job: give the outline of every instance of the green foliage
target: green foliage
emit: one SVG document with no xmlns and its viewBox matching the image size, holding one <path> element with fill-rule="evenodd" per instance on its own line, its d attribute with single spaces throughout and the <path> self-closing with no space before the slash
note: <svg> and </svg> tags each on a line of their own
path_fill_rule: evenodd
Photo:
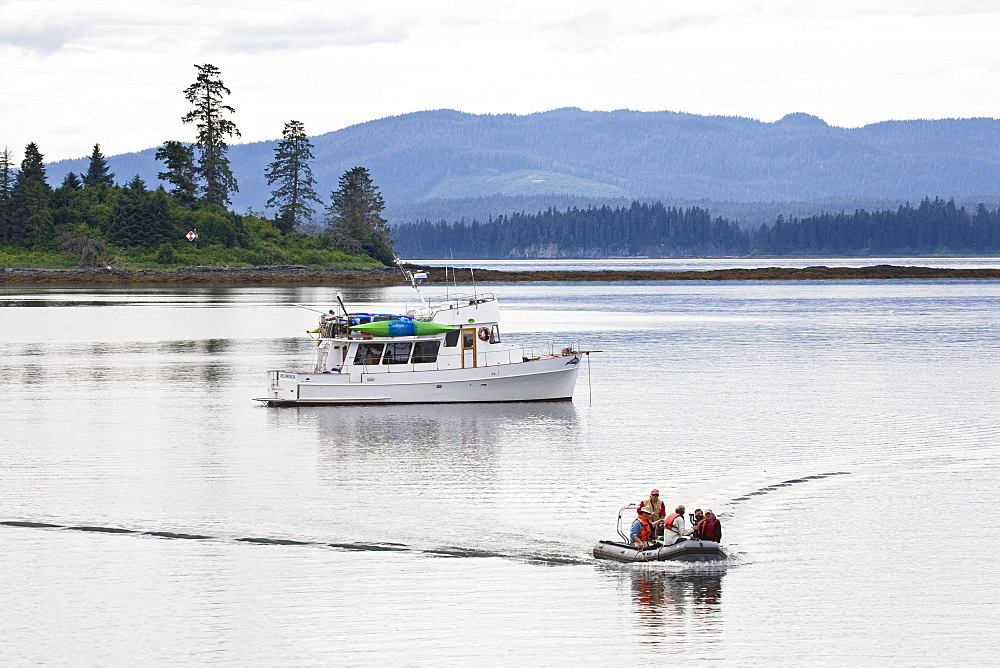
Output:
<svg viewBox="0 0 1000 668">
<path fill-rule="evenodd" d="M 6 146 L 0 156 L 0 243 L 5 243 L 13 240 L 13 218 L 12 193 L 15 181 L 12 158 Z"/>
<path fill-rule="evenodd" d="M 990 211 L 981 203 L 974 214 L 948 200 L 926 198 L 915 208 L 909 205 L 899 206 L 896 210 L 868 211 L 860 209 L 853 213 L 825 214 L 786 221 L 780 216 L 773 226 L 763 226 L 754 237 L 753 246 L 754 253 L 770 255 L 844 255 L 848 256 L 917 255 L 1000 253 L 1000 210 Z"/>
<path fill-rule="evenodd" d="M 249 248 L 254 244 L 243 223 L 243 217 L 231 212 L 219 205 L 206 205 L 193 211 L 184 212 L 182 219 L 182 227 L 198 231 L 198 245 L 206 245 L 217 244 L 229 248 L 236 247 Z"/>
<path fill-rule="evenodd" d="M 203 194 L 205 201 L 210 204 L 221 205 L 230 202 L 229 194 L 238 190 L 237 182 L 231 171 L 227 154 L 228 148 L 226 137 L 241 136 L 234 123 L 223 116 L 226 113 L 235 113 L 235 108 L 222 103 L 223 95 L 229 95 L 230 91 L 219 78 L 220 70 L 212 64 L 195 65 L 198 72 L 196 82 L 184 90 L 185 97 L 195 108 L 182 117 L 182 123 L 194 123 L 198 131 L 196 145 L 199 150 L 198 173 L 204 181 Z"/>
<path fill-rule="evenodd" d="M 274 160 L 268 167 L 265 174 L 269 185 L 278 183 L 278 187 L 267 202 L 267 207 L 278 209 L 276 224 L 282 233 L 286 234 L 297 229 L 300 224 L 313 218 L 314 209 L 308 204 L 321 202 L 314 189 L 315 181 L 312 175 L 310 162 L 314 157 L 311 151 L 312 147 L 301 122 L 293 120 L 285 124 L 282 141 L 276 147 Z"/>
<path fill-rule="evenodd" d="M 10 240 L 28 247 L 43 247 L 51 242 L 54 229 L 51 207 L 52 191 L 46 181 L 42 155 L 34 142 L 26 145 L 25 156 L 18 171 L 11 194 L 12 220 Z"/>
<path fill-rule="evenodd" d="M 168 140 L 155 152 L 155 159 L 165 163 L 166 171 L 157 173 L 158 178 L 172 184 L 171 194 L 183 205 L 190 208 L 195 204 L 197 189 L 197 171 L 194 161 L 194 149 L 190 146 L 178 141 Z"/>
<path fill-rule="evenodd" d="M 114 174 L 110 172 L 105 158 L 101 152 L 99 144 L 95 144 L 91 155 L 87 172 L 83 175 L 83 184 L 85 187 L 108 186 L 114 186 Z"/>
<path fill-rule="evenodd" d="M 535 214 L 518 214 L 500 217 L 486 222 L 431 223 L 427 221 L 397 226 L 394 232 L 399 249 L 406 257 L 443 258 L 447 256 L 477 258 L 537 257 L 680 256 L 744 255 L 750 249 L 750 236 L 735 224 L 717 217 L 714 221 L 708 211 L 698 207 L 682 209 L 661 204 L 633 202 L 629 207 L 571 208 L 561 213 L 553 209 Z"/>
<path fill-rule="evenodd" d="M 164 242 L 159 248 L 157 253 L 156 260 L 157 263 L 163 265 L 171 265 L 175 263 L 176 259 L 173 247 L 171 244 Z"/>
<path fill-rule="evenodd" d="M 339 189 L 331 194 L 331 203 L 327 210 L 327 230 L 336 244 L 351 252 L 362 252 L 389 267 L 395 262 L 388 223 L 381 215 L 385 207 L 383 198 L 371 179 L 366 168 L 356 167 L 344 173 L 339 182 Z"/>
<path fill-rule="evenodd" d="M 606 257 L 610 256 L 697 257 L 760 255 L 779 256 L 918 256 L 952 254 L 1000 254 L 1000 209 L 991 211 L 980 203 L 974 214 L 950 201 L 924 199 L 917 208 L 906 205 L 891 210 L 830 213 L 787 220 L 780 214 L 773 225 L 761 225 L 753 234 L 722 218 L 712 219 L 708 211 L 697 207 L 686 209 L 634 202 L 630 207 L 574 209 L 505 216 L 482 223 L 420 222 L 398 226 L 395 233 L 400 250 L 407 257 L 434 258 L 497 258 Z"/>
</svg>

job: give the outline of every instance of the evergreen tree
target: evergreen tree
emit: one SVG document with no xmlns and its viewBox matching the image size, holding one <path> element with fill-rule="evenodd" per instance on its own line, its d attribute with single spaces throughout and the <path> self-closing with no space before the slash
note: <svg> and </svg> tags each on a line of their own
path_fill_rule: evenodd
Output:
<svg viewBox="0 0 1000 668">
<path fill-rule="evenodd" d="M 239 137 L 240 133 L 233 122 L 223 117 L 224 113 L 235 113 L 235 108 L 221 103 L 225 94 L 229 95 L 230 91 L 219 78 L 220 70 L 212 64 L 194 65 L 198 71 L 196 82 L 184 90 L 186 99 L 196 107 L 181 118 L 183 123 L 194 123 L 198 131 L 196 145 L 199 150 L 198 171 L 204 181 L 203 190 L 204 199 L 211 204 L 228 204 L 230 192 L 238 191 L 237 182 L 231 171 L 226 153 L 229 149 L 225 138 L 234 136 Z"/>
<path fill-rule="evenodd" d="M 83 186 L 78 176 L 73 172 L 68 172 L 64 178 L 60 187 L 70 190 L 80 190 Z"/>
<path fill-rule="evenodd" d="M 322 203 L 312 187 L 316 184 L 312 174 L 310 162 L 314 157 L 311 151 L 312 145 L 304 131 L 304 123 L 293 120 L 285 124 L 282 138 L 275 150 L 275 159 L 268 167 L 265 174 L 269 185 L 277 182 L 278 186 L 267 203 L 267 207 L 279 209 L 274 223 L 283 234 L 287 234 L 295 230 L 300 223 L 311 220 L 314 211 L 309 202 Z"/>
<path fill-rule="evenodd" d="M 366 168 L 356 167 L 344 173 L 339 182 L 339 189 L 331 194 L 331 203 L 327 210 L 327 226 L 336 243 L 349 252 L 363 252 L 388 266 L 395 262 L 388 223 L 381 215 L 386 205 L 378 189 L 373 183 Z"/>
<path fill-rule="evenodd" d="M 120 192 L 111 215 L 109 226 L 113 243 L 124 246 L 142 246 L 151 248 L 181 237 L 176 229 L 169 205 L 169 196 L 162 188 L 150 192 L 137 174 Z"/>
<path fill-rule="evenodd" d="M 0 156 L 0 243 L 5 243 L 12 240 L 13 213 L 11 199 L 15 178 L 11 156 L 6 146 Z"/>
<path fill-rule="evenodd" d="M 62 184 L 54 190 L 52 199 L 53 221 L 56 226 L 67 223 L 84 222 L 79 211 L 78 201 L 83 192 L 81 181 L 75 173 L 69 171 L 64 178 Z"/>
<path fill-rule="evenodd" d="M 109 222 L 109 230 L 112 242 L 124 246 L 142 246 L 150 248 L 179 238 L 169 206 L 169 195 L 161 188 L 151 192 L 147 190 L 143 181 L 137 174 L 121 191 L 115 203 Z"/>
<path fill-rule="evenodd" d="M 83 176 L 83 185 L 86 187 L 93 187 L 102 185 L 107 186 L 114 186 L 114 174 L 109 172 L 109 168 L 105 157 L 102 155 L 99 144 L 95 144 L 91 155 L 87 172 Z"/>
<path fill-rule="evenodd" d="M 122 246 L 144 245 L 144 229 L 146 217 L 146 190 L 144 182 L 137 175 L 129 181 L 116 198 L 109 222 L 108 237 L 109 242 Z"/>
<path fill-rule="evenodd" d="M 194 148 L 179 141 L 169 140 L 155 152 L 155 159 L 165 162 L 166 171 L 158 173 L 158 178 L 172 185 L 171 193 L 180 203 L 189 208 L 193 206 L 196 199 L 197 185 L 197 171 L 194 161 Z"/>
<path fill-rule="evenodd" d="M 15 181 L 11 194 L 12 216 L 11 241 L 31 247 L 41 246 L 52 241 L 53 232 L 53 220 L 51 207 L 52 191 L 46 181 L 43 158 L 36 144 L 32 142 L 26 146 L 25 155 Z"/>
</svg>

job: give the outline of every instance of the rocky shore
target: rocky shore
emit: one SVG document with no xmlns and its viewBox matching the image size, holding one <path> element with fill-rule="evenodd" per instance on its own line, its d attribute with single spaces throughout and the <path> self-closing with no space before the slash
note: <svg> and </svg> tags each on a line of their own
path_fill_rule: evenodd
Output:
<svg viewBox="0 0 1000 668">
<path fill-rule="evenodd" d="M 200 267 L 171 270 L 126 270 L 110 268 L 66 269 L 0 269 L 0 284 L 177 284 L 253 284 L 260 285 L 283 284 L 317 285 L 326 284 L 398 284 L 403 280 L 398 268 L 357 270 L 318 270 L 300 266 L 266 266 L 251 268 Z M 587 281 L 738 280 L 770 280 L 937 279 L 1000 279 L 1000 269 L 950 269 L 885 265 L 858 268 L 817 266 L 804 268 L 781 268 L 731 269 L 675 272 L 657 271 L 534 271 L 512 272 L 489 270 L 475 270 L 476 281 L 486 282 Z M 411 269 L 428 272 L 428 283 L 441 282 L 445 279 L 443 268 L 407 266 Z"/>
</svg>

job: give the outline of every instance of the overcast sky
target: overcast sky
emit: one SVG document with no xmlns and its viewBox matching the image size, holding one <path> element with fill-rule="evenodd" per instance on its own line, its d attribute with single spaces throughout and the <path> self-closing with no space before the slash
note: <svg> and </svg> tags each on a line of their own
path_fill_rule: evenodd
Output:
<svg viewBox="0 0 1000 668">
<path fill-rule="evenodd" d="M 194 129 L 178 120 L 190 108 L 181 91 L 195 80 L 195 62 L 219 66 L 244 142 L 277 138 L 290 118 L 303 121 L 310 136 L 387 116 L 445 107 L 473 113 L 526 113 L 573 106 L 589 110 L 663 110 L 743 116 L 771 121 L 798 110 L 820 116 L 832 125 L 852 127 L 889 119 L 997 116 L 1000 105 L 1000 4 L 994 0 L 677 0 L 631 1 L 543 0 L 499 1 L 373 0 L 369 2 L 250 0 L 0 0 L 0 148 L 6 144 L 19 162 L 26 142 L 35 141 L 48 161 L 87 155 L 96 141 L 108 155 L 156 146 L 168 139 L 193 140 Z"/>
</svg>

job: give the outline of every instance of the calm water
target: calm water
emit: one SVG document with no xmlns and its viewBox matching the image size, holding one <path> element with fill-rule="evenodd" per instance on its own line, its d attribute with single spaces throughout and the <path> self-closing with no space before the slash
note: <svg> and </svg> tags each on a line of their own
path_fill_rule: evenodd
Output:
<svg viewBox="0 0 1000 668">
<path fill-rule="evenodd" d="M 390 307 L 411 298 L 406 288 L 0 289 L 0 657 L 6 663 L 229 663 L 448 664 L 484 659 L 533 665 L 605 660 L 790 664 L 877 661 L 896 664 L 993 663 L 1000 657 L 1000 574 L 993 560 L 1000 545 L 1000 426 L 997 419 L 1000 370 L 1000 281 L 883 282 L 517 284 L 489 286 L 504 302 L 506 338 L 546 345 L 552 339 L 604 350 L 583 367 L 573 404 L 364 407 L 281 409 L 258 406 L 266 369 L 303 367 L 311 356 L 314 315 L 289 304 L 328 306 L 339 290 L 350 305 Z M 667 503 L 715 509 L 736 560 L 725 567 L 597 564 L 589 554 L 596 540 L 613 537 L 617 509 L 644 496 L 655 485 Z"/>
</svg>

